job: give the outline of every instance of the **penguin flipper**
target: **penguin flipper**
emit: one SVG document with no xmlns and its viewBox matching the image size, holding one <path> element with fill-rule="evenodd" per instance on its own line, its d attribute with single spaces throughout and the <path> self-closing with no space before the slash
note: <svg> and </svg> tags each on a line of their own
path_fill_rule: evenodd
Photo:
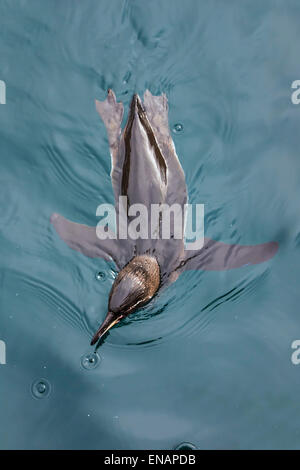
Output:
<svg viewBox="0 0 300 470">
<path fill-rule="evenodd" d="M 120 263 L 122 256 L 121 247 L 117 244 L 117 240 L 108 238 L 104 240 L 98 239 L 96 232 L 96 227 L 92 227 L 70 221 L 59 214 L 53 213 L 50 220 L 60 238 L 71 248 L 91 258 L 102 258 L 108 261 L 113 260 L 119 268 L 123 263 Z"/>
<path fill-rule="evenodd" d="M 206 270 L 219 271 L 232 269 L 242 267 L 248 265 L 255 265 L 266 261 L 272 258 L 278 251 L 278 243 L 274 241 L 262 244 L 252 245 L 248 245 L 228 244 L 207 238 L 205 238 L 203 247 L 199 250 L 185 250 L 185 257 L 180 266 L 182 270 Z"/>
</svg>

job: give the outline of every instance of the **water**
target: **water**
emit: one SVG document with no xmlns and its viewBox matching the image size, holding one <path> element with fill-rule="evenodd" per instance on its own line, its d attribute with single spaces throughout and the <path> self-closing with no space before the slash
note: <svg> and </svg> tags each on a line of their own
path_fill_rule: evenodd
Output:
<svg viewBox="0 0 300 470">
<path fill-rule="evenodd" d="M 290 103 L 291 83 L 300 76 L 298 50 L 300 10 L 299 1 L 204 1 L 194 0 L 134 1 L 86 0 L 82 2 L 50 0 L 0 1 L 0 79 L 6 82 L 6 105 L 0 105 L 1 172 L 0 177 L 0 286 L 0 339 L 6 343 L 6 365 L 0 365 L 0 448 L 45 449 L 49 448 L 172 449 L 185 441 L 199 448 L 300 448 L 299 405 L 300 367 L 291 363 L 291 343 L 300 337 L 298 297 L 300 268 L 299 173 L 299 141 L 300 108 Z M 281 245 L 277 257 L 265 264 L 224 272 L 188 272 L 146 308 L 113 329 L 98 351 L 102 361 L 91 371 L 82 367 L 82 356 L 94 353 L 88 342 L 106 313 L 108 294 L 116 274 L 115 267 L 101 260 L 89 259 L 67 247 L 54 232 L 48 220 L 53 211 L 80 223 L 97 224 L 96 209 L 100 203 L 113 203 L 110 175 L 110 162 L 106 134 L 94 107 L 94 99 L 104 99 L 107 87 L 112 87 L 127 108 L 133 92 L 142 93 L 148 87 L 153 94 L 167 93 L 170 107 L 170 127 L 186 176 L 190 202 L 205 203 L 205 235 L 232 243 L 258 243 L 277 239 Z M 32 394 L 32 384 L 43 379 L 52 389 L 45 399 L 36 400 Z"/>
</svg>

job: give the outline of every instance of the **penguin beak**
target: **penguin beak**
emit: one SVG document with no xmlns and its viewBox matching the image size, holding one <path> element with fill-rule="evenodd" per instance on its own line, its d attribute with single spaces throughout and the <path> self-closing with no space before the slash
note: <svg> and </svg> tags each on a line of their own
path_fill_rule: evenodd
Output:
<svg viewBox="0 0 300 470">
<path fill-rule="evenodd" d="M 113 312 L 108 312 L 106 317 L 102 324 L 93 337 L 91 343 L 89 344 L 93 345 L 98 342 L 99 339 L 105 335 L 110 328 L 111 328 L 120 321 L 123 317 L 123 315 L 116 316 Z"/>
</svg>

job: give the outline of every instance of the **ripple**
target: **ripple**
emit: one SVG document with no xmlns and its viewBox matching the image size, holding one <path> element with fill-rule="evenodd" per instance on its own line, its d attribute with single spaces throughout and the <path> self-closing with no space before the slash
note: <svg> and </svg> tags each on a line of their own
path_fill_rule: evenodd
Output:
<svg viewBox="0 0 300 470">
<path fill-rule="evenodd" d="M 76 328 L 86 332 L 87 336 L 91 332 L 86 322 L 85 319 L 77 305 L 69 300 L 66 296 L 51 285 L 45 282 L 27 275 L 22 280 L 25 285 L 33 292 L 36 297 L 40 299 L 46 304 L 65 322 Z"/>
<path fill-rule="evenodd" d="M 270 272 L 269 268 L 264 268 L 263 272 L 256 274 L 253 278 L 247 277 L 223 294 L 219 295 L 195 311 L 188 309 L 187 304 L 193 297 L 194 291 L 198 291 L 205 273 L 200 271 L 196 271 L 188 273 L 189 281 L 182 279 L 182 284 L 177 280 L 177 295 L 172 292 L 174 285 L 170 286 L 168 290 L 164 291 L 148 305 L 126 318 L 112 329 L 104 340 L 107 345 L 114 348 L 128 348 L 132 349 L 159 348 L 163 344 L 176 340 L 179 336 L 186 339 L 204 332 L 209 325 L 215 320 L 218 310 L 224 304 L 230 302 L 241 302 L 254 293 L 264 284 Z M 187 281 L 190 289 L 185 288 Z"/>
<path fill-rule="evenodd" d="M 88 199 L 90 195 L 86 188 L 86 180 L 79 174 L 81 173 L 75 171 L 75 166 L 70 164 L 67 155 L 74 151 L 72 149 L 60 148 L 59 144 L 49 143 L 44 145 L 42 150 L 46 154 L 50 172 L 53 173 L 52 179 L 59 181 L 62 186 L 67 189 L 67 191 L 77 197 L 84 199 Z"/>
<path fill-rule="evenodd" d="M 269 274 L 270 269 L 265 267 L 262 273 L 254 275 L 252 280 L 250 276 L 240 282 L 228 291 L 223 294 L 218 296 L 202 307 L 186 324 L 182 332 L 186 337 L 197 335 L 201 332 L 204 332 L 209 325 L 215 320 L 219 308 L 224 304 L 230 302 L 238 303 L 244 300 L 253 294 L 257 295 L 257 290 L 264 284 Z"/>
<path fill-rule="evenodd" d="M 149 348 L 157 347 L 163 342 L 167 341 L 170 332 L 168 316 L 169 312 L 169 308 L 172 303 L 171 299 L 164 302 L 156 298 L 149 304 L 143 308 L 133 313 L 124 319 L 111 329 L 105 337 L 104 340 L 105 344 L 111 347 L 124 348 L 128 349 Z M 101 343 L 97 347 L 101 347 Z"/>
<path fill-rule="evenodd" d="M 182 450 L 180 451 L 189 450 L 198 450 L 198 448 L 193 444 L 189 442 L 183 442 L 179 444 L 173 449 L 176 450 Z"/>
<path fill-rule="evenodd" d="M 158 348 L 162 345 L 175 339 L 180 335 L 185 335 L 190 321 L 195 316 L 194 312 L 189 312 L 182 314 L 182 310 L 191 291 L 187 292 L 182 282 L 180 285 L 184 293 L 176 292 L 174 284 L 163 290 L 147 305 L 141 309 L 125 318 L 109 331 L 104 340 L 105 344 L 113 348 L 140 349 Z M 199 279 L 202 273 L 197 272 L 194 287 L 199 286 Z"/>
</svg>

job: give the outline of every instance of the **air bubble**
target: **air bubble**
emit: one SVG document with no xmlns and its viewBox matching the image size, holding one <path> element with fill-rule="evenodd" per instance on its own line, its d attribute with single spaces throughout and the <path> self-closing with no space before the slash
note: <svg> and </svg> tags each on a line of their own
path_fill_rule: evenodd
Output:
<svg viewBox="0 0 300 470">
<path fill-rule="evenodd" d="M 173 127 L 173 132 L 177 134 L 177 133 L 181 133 L 183 130 L 183 125 L 180 123 L 176 123 Z"/>
<path fill-rule="evenodd" d="M 105 280 L 106 278 L 106 276 L 104 272 L 100 271 L 98 272 L 97 272 L 95 276 L 97 281 L 101 281 L 101 282 Z"/>
<path fill-rule="evenodd" d="M 51 392 L 51 386 L 49 382 L 45 379 L 41 378 L 43 379 L 39 379 L 34 382 L 33 383 L 31 387 L 31 392 L 34 398 L 41 399 L 47 397 L 48 397 Z"/>
<path fill-rule="evenodd" d="M 177 446 L 176 446 L 174 450 L 197 450 L 197 447 L 193 444 L 189 442 L 183 442 L 181 443 Z"/>
<path fill-rule="evenodd" d="M 90 353 L 85 355 L 81 357 L 81 364 L 84 369 L 88 370 L 92 370 L 96 368 L 99 364 L 101 361 L 101 359 L 99 355 L 95 352 L 94 353 Z"/>
</svg>

